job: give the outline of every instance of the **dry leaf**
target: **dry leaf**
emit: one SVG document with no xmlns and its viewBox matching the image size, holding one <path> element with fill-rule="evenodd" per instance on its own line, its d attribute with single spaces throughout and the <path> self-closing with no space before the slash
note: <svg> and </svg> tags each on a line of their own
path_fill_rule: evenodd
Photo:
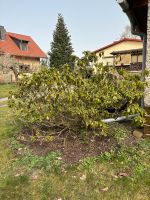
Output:
<svg viewBox="0 0 150 200">
<path fill-rule="evenodd" d="M 99 190 L 104 192 L 108 191 L 109 188 L 107 187 L 104 188 Z"/>
<path fill-rule="evenodd" d="M 84 181 L 85 179 L 86 181 L 86 175 L 82 175 L 80 178 L 80 180 Z"/>
<path fill-rule="evenodd" d="M 112 175 L 112 176 L 115 180 L 119 178 L 117 175 Z"/>
<path fill-rule="evenodd" d="M 118 175 L 118 176 L 123 177 L 128 177 L 130 175 L 128 173 L 124 172 L 120 172 Z"/>
</svg>

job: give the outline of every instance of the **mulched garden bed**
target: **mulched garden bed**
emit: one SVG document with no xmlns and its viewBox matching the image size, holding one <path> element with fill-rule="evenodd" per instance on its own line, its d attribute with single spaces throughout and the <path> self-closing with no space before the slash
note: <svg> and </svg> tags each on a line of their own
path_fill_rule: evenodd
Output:
<svg viewBox="0 0 150 200">
<path fill-rule="evenodd" d="M 47 155 L 50 151 L 56 151 L 60 152 L 62 156 L 61 157 L 64 163 L 68 165 L 77 163 L 79 161 L 89 156 L 98 156 L 106 151 L 110 151 L 111 149 L 115 147 L 119 147 L 119 146 L 114 138 L 104 138 L 94 137 L 87 140 L 84 140 L 78 137 L 66 137 L 65 134 L 62 135 L 58 137 L 55 137 L 53 141 L 49 142 L 42 141 L 38 140 L 33 142 L 30 135 L 25 134 L 21 134 L 19 135 L 18 135 L 17 139 L 19 142 L 24 144 L 30 148 L 33 152 L 33 154 L 41 156 Z M 136 140 L 132 134 L 132 129 L 130 126 L 129 136 L 125 139 L 124 143 L 125 143 L 130 146 L 136 142 Z"/>
</svg>

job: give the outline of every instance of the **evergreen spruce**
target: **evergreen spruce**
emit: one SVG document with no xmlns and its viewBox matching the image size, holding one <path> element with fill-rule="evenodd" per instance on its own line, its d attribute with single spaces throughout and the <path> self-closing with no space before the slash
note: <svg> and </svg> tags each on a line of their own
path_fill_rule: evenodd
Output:
<svg viewBox="0 0 150 200">
<path fill-rule="evenodd" d="M 58 21 L 56 25 L 56 28 L 53 34 L 53 42 L 51 44 L 51 51 L 49 52 L 50 60 L 50 66 L 55 67 L 59 67 L 63 65 L 64 64 L 70 64 L 72 60 L 72 56 L 73 50 L 69 33 L 66 26 L 64 22 L 63 16 L 60 13 L 58 16 Z"/>
</svg>

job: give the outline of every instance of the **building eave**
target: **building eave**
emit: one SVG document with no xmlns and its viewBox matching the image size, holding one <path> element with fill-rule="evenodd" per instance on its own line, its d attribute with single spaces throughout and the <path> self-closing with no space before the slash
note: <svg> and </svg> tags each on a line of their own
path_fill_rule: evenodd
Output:
<svg viewBox="0 0 150 200">
<path fill-rule="evenodd" d="M 96 50 L 91 53 L 97 53 L 109 48 L 116 45 L 121 43 L 124 42 L 138 42 L 142 43 L 143 41 L 140 39 L 126 38 L 122 38 L 124 39 L 119 40 L 107 45 Z"/>
<path fill-rule="evenodd" d="M 130 21 L 131 25 L 132 33 L 136 35 L 143 36 L 147 31 L 147 10 L 148 0 L 116 0 L 117 2 L 121 7 L 128 17 Z"/>
<path fill-rule="evenodd" d="M 132 53 L 137 52 L 142 54 L 143 50 L 144 49 L 140 48 L 138 49 L 134 49 L 126 50 L 118 51 L 114 51 L 110 54 L 114 55 L 123 54 L 128 54 Z"/>
</svg>

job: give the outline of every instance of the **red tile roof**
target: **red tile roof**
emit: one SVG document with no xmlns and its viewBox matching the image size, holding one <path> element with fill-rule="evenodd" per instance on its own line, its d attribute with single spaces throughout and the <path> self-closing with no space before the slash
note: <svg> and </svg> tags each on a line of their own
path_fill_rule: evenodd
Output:
<svg viewBox="0 0 150 200">
<path fill-rule="evenodd" d="M 7 31 L 5 40 L 1 40 L 0 43 L 0 52 L 7 53 L 8 53 L 15 56 L 31 57 L 40 58 L 47 58 L 46 54 L 41 50 L 39 46 L 35 43 L 31 37 L 29 36 L 13 33 L 8 32 Z M 26 41 L 28 42 L 28 49 L 26 51 L 22 51 L 15 43 L 13 40 L 14 39 L 16 39 Z"/>
<path fill-rule="evenodd" d="M 144 42 L 142 40 L 138 39 L 127 38 L 123 38 L 123 39 L 116 41 L 110 44 L 96 50 L 91 53 L 96 53 L 103 50 L 115 45 L 116 45 L 123 42 L 127 41 L 140 42 Z"/>
</svg>

